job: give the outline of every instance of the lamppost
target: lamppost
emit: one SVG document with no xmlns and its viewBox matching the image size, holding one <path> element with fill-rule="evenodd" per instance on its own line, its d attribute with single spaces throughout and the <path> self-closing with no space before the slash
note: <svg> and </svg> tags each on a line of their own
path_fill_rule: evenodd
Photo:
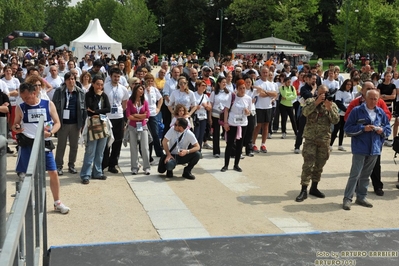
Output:
<svg viewBox="0 0 399 266">
<path fill-rule="evenodd" d="M 161 55 L 162 47 L 162 43 L 163 31 L 163 27 L 165 26 L 164 22 L 164 18 L 162 15 L 159 19 L 159 22 L 158 27 L 160 27 L 160 44 L 159 53 L 159 57 L 162 58 L 162 53 Z"/>
<path fill-rule="evenodd" d="M 224 8 L 222 8 L 218 10 L 218 12 L 216 20 L 220 20 L 220 36 L 219 47 L 219 51 L 220 57 L 222 53 L 221 53 L 223 30 L 223 20 L 228 20 L 228 18 L 226 17 L 224 17 Z"/>
<path fill-rule="evenodd" d="M 352 5 L 352 1 L 350 0 L 348 0 L 344 3 L 346 3 L 346 7 L 345 14 L 346 12 L 345 29 L 345 36 L 344 53 L 344 58 L 345 62 L 347 60 L 347 56 L 346 54 L 347 48 L 348 32 L 349 14 L 351 3 Z M 339 13 L 342 11 L 339 9 L 338 8 L 337 13 Z M 357 13 L 360 11 L 356 8 L 355 11 Z"/>
</svg>

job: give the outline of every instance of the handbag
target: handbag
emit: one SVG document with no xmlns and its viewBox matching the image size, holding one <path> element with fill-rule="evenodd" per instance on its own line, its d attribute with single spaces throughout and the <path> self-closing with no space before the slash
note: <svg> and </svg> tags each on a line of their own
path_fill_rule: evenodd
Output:
<svg viewBox="0 0 399 266">
<path fill-rule="evenodd" d="M 107 126 L 106 121 L 104 121 L 99 117 L 96 116 L 96 117 L 93 116 L 89 118 L 88 129 L 89 140 L 92 141 L 100 139 L 109 137 L 110 136 L 108 127 Z"/>
<path fill-rule="evenodd" d="M 219 125 L 224 126 L 224 111 L 220 113 L 220 117 L 218 121 L 219 123 Z M 233 92 L 232 95 L 231 104 L 229 108 L 229 113 L 234 102 L 235 98 L 236 95 Z"/>
</svg>

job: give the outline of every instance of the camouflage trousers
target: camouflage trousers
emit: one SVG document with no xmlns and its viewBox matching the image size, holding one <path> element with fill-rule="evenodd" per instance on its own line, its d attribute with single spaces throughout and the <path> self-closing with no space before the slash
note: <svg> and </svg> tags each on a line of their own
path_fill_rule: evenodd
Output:
<svg viewBox="0 0 399 266">
<path fill-rule="evenodd" d="M 329 157 L 330 152 L 329 145 L 329 140 L 311 140 L 305 139 L 303 147 L 302 154 L 304 161 L 302 168 L 301 181 L 301 185 L 305 185 L 308 186 L 311 178 L 315 183 L 320 181 L 322 171 L 325 164 Z"/>
</svg>

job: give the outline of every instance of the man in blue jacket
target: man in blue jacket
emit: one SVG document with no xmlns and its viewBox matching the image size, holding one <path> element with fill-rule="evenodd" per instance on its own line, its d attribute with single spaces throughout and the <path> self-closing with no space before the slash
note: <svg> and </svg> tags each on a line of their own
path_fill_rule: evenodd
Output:
<svg viewBox="0 0 399 266">
<path fill-rule="evenodd" d="M 351 112 L 346 122 L 344 129 L 347 135 L 351 137 L 351 147 L 353 155 L 352 160 L 352 165 L 349 177 L 344 194 L 343 205 L 343 210 L 350 210 L 353 195 L 356 190 L 356 199 L 355 203 L 362 206 L 371 208 L 374 206 L 366 199 L 369 182 L 369 177 L 375 165 L 378 155 L 380 155 L 384 139 L 390 135 L 391 131 L 390 125 L 387 117 L 382 108 L 377 107 L 377 103 L 379 98 L 379 92 L 376 90 L 369 90 L 366 94 L 366 102 L 361 105 L 354 108 Z"/>
</svg>

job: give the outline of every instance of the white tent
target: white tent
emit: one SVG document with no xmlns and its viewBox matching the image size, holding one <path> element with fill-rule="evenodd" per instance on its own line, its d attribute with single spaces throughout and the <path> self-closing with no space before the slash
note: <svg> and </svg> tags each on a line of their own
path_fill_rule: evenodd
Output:
<svg viewBox="0 0 399 266">
<path fill-rule="evenodd" d="M 63 50 L 64 48 L 68 50 L 69 49 L 67 45 L 65 44 L 64 44 L 60 46 L 55 48 L 57 50 Z"/>
<path fill-rule="evenodd" d="M 101 26 L 99 19 L 95 18 L 97 19 L 91 20 L 85 32 L 81 36 L 74 40 L 70 42 L 69 48 L 74 53 L 72 54 L 80 60 L 86 54 L 88 54 L 92 51 L 102 51 L 103 54 L 111 54 L 118 55 L 122 49 L 122 44 L 116 41 L 111 38 L 106 34 Z"/>
</svg>

